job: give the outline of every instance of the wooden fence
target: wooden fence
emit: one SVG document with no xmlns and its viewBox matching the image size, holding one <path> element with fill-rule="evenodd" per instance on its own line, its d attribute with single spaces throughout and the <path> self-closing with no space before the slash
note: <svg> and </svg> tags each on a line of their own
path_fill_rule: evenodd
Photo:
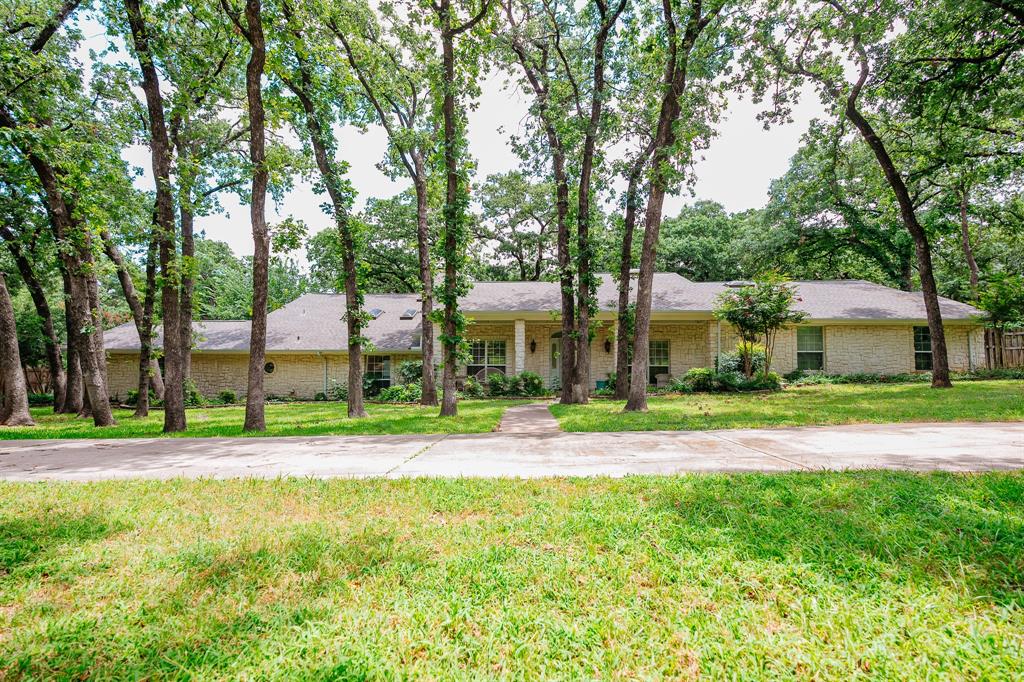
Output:
<svg viewBox="0 0 1024 682">
<path fill-rule="evenodd" d="M 1024 367 L 1024 331 L 1001 332 L 989 329 L 985 333 L 986 367 L 991 368 L 1009 368 Z"/>
</svg>

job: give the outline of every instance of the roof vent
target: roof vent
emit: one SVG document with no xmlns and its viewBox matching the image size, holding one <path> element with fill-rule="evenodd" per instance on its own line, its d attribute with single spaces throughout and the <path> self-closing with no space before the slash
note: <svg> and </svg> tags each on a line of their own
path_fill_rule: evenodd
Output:
<svg viewBox="0 0 1024 682">
<path fill-rule="evenodd" d="M 404 310 L 400 317 L 401 320 L 412 320 L 418 312 L 416 308 L 412 308 Z"/>
<path fill-rule="evenodd" d="M 378 318 L 382 315 L 384 311 L 379 308 L 374 308 L 369 311 L 369 315 L 374 319 Z"/>
<path fill-rule="evenodd" d="M 754 281 L 736 280 L 724 282 L 724 286 L 731 288 L 742 288 L 747 287 L 754 286 Z"/>
</svg>

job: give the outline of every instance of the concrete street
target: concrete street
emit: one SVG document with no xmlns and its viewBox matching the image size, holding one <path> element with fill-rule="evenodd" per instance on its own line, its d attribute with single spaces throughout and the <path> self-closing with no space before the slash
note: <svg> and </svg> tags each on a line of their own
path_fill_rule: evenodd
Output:
<svg viewBox="0 0 1024 682">
<path fill-rule="evenodd" d="M 439 476 L 490 477 L 609 476 L 706 472 L 879 469 L 974 471 L 1024 468 L 1024 422 L 873 425 L 689 432 L 562 433 L 528 419 L 522 429 L 516 429 L 512 421 L 501 432 L 469 435 L 369 436 L 263 438 L 0 441 L 0 480 L 91 480 L 128 478 L 309 476 L 316 477 L 393 477 Z"/>
</svg>

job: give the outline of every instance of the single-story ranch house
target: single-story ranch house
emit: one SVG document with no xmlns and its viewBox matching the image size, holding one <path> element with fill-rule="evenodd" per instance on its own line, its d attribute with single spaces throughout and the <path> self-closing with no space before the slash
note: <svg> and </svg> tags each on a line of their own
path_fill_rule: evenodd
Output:
<svg viewBox="0 0 1024 682">
<path fill-rule="evenodd" d="M 836 374 L 861 372 L 887 374 L 929 370 L 931 366 L 930 342 L 922 293 L 906 292 L 860 280 L 793 282 L 799 300 L 796 307 L 809 314 L 805 323 L 779 333 L 773 368 L 783 374 L 798 368 Z M 471 364 L 460 369 L 463 376 L 481 376 L 490 371 L 538 373 L 550 384 L 559 377 L 560 291 L 556 282 L 478 282 L 460 304 L 470 318 Z M 347 379 L 347 347 L 343 295 L 307 294 L 268 315 L 265 390 L 270 395 L 310 398 Z M 712 317 L 717 295 L 728 288 L 744 285 L 738 282 L 693 282 L 675 274 L 661 272 L 654 277 L 650 350 L 652 383 L 657 374 L 679 376 L 691 368 L 713 366 L 719 353 L 733 350 L 738 340 L 733 330 Z M 420 305 L 416 294 L 373 294 L 365 296 L 365 308 L 373 317 L 365 333 L 375 348 L 364 355 L 366 375 L 387 385 L 398 362 L 420 358 Z M 218 321 L 196 321 L 191 375 L 201 393 L 210 397 L 225 389 L 245 394 L 250 323 L 244 320 Z M 941 298 L 950 366 L 958 370 L 969 370 L 984 364 L 984 331 L 976 318 L 981 312 L 969 305 Z M 615 370 L 615 325 L 617 293 L 612 277 L 603 274 L 597 293 L 600 327 L 592 344 L 591 387 L 597 387 Z M 137 385 L 139 341 L 134 325 L 128 323 L 105 332 L 111 395 L 122 398 Z M 441 362 L 441 343 L 435 343 L 435 366 Z"/>
</svg>

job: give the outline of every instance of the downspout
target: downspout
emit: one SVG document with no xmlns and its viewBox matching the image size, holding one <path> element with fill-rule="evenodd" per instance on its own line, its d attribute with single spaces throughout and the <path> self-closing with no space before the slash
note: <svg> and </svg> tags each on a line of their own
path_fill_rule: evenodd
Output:
<svg viewBox="0 0 1024 682">
<path fill-rule="evenodd" d="M 322 352 L 318 351 L 317 356 L 321 358 L 323 362 L 323 392 L 326 398 L 328 392 L 328 363 L 327 358 Z"/>
<path fill-rule="evenodd" d="M 969 328 L 967 330 L 967 349 L 968 369 L 969 373 L 974 371 L 973 364 L 973 356 L 971 342 L 972 333 L 973 329 Z"/>
<path fill-rule="evenodd" d="M 719 361 L 721 354 L 721 322 L 720 320 L 717 321 L 716 342 L 717 349 L 716 352 L 716 356 L 714 360 L 714 368 L 716 372 L 719 371 Z"/>
</svg>

